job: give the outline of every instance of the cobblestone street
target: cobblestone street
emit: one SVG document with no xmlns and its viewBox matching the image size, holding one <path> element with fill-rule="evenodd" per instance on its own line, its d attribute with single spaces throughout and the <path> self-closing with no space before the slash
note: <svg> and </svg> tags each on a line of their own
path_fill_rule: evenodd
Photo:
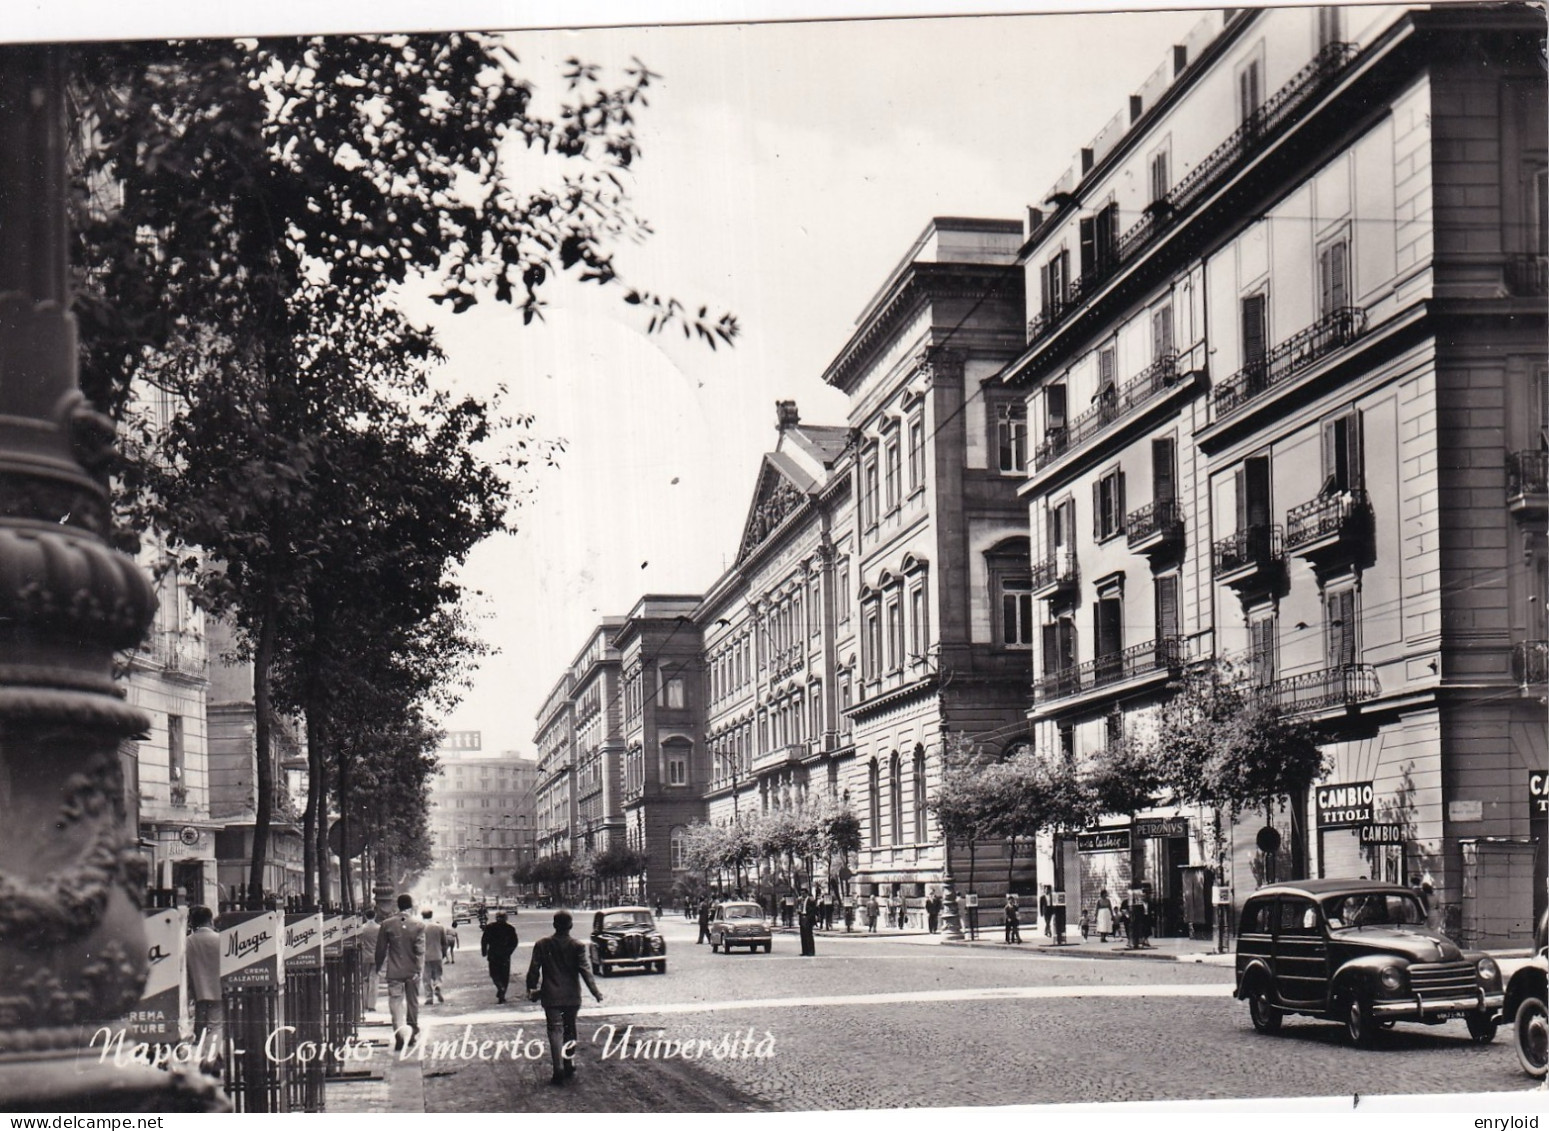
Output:
<svg viewBox="0 0 1549 1131">
<path fill-rule="evenodd" d="M 1522 1092 L 1528 1086 L 1503 1038 L 1484 1048 L 1471 1044 L 1461 1021 L 1430 1028 L 1400 1025 L 1371 1050 L 1349 1048 L 1335 1024 L 1292 1018 L 1277 1038 L 1253 1033 L 1245 1006 L 1231 998 L 1231 968 L 1225 965 L 1039 954 L 1036 942 L 1026 952 L 932 945 L 920 937 L 820 939 L 818 958 L 802 959 L 791 937 L 776 935 L 774 954 L 722 956 L 694 944 L 691 926 L 668 918 L 669 974 L 625 974 L 598 981 L 607 999 L 581 1011 L 581 1072 L 566 1087 L 550 1087 L 548 1061 L 426 1056 L 420 1065 L 426 1111 L 709 1111 L 830 1109 L 1422 1093 Z M 458 1038 L 543 1040 L 541 1010 L 524 1001 L 497 1007 L 474 944 L 476 929 L 464 927 L 461 961 L 448 968 L 448 1002 L 423 1011 L 429 1046 Z M 772 1035 L 773 1054 L 764 1058 L 672 1058 L 666 1041 L 742 1040 L 751 1029 L 753 1042 Z M 523 944 L 513 968 L 513 989 L 519 982 L 543 916 L 533 912 L 517 921 Z M 619 1039 L 628 1025 L 648 1055 L 620 1059 Z"/>
</svg>

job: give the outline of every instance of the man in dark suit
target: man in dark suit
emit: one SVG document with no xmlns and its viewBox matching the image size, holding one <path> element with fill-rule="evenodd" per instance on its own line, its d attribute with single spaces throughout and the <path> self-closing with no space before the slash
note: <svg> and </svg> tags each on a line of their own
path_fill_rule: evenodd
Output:
<svg viewBox="0 0 1549 1131">
<path fill-rule="evenodd" d="M 708 897 L 701 902 L 698 914 L 699 935 L 695 944 L 701 944 L 709 940 L 709 928 L 712 916 L 712 904 Z"/>
<path fill-rule="evenodd" d="M 509 983 L 511 958 L 519 944 L 517 933 L 507 920 L 506 912 L 498 911 L 494 922 L 486 926 L 481 935 L 481 955 L 487 959 L 490 975 L 497 991 L 497 1003 L 504 1003 Z"/>
<path fill-rule="evenodd" d="M 814 928 L 817 911 L 817 901 L 809 888 L 801 896 L 797 909 L 800 932 L 802 956 L 815 956 L 815 945 Z"/>
</svg>

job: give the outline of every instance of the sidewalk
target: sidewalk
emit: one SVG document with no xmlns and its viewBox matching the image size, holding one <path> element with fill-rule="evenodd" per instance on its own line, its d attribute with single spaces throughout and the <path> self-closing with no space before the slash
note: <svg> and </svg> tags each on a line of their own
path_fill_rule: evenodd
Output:
<svg viewBox="0 0 1549 1131">
<path fill-rule="evenodd" d="M 328 1080 L 325 1085 L 325 1112 L 354 1114 L 399 1113 L 425 1113 L 425 1103 L 422 1062 L 416 1057 L 401 1059 L 392 1053 L 392 1035 L 389 1016 L 383 1011 L 367 1013 L 359 1029 L 358 1045 L 370 1045 L 372 1052 L 370 1057 L 351 1066 L 351 1072 L 362 1074 Z"/>
</svg>

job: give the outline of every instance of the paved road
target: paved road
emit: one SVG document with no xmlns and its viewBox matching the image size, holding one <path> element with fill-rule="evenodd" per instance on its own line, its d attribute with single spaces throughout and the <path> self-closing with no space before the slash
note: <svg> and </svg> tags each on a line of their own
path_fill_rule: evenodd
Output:
<svg viewBox="0 0 1549 1131">
<path fill-rule="evenodd" d="M 582 1010 L 582 1071 L 566 1088 L 549 1088 L 546 1060 L 490 1061 L 450 1054 L 424 1063 L 426 1105 L 429 1111 L 782 1110 L 1403 1093 L 1514 1092 L 1528 1088 L 1504 1039 L 1485 1047 L 1472 1046 L 1461 1021 L 1431 1028 L 1399 1026 L 1373 1051 L 1348 1048 L 1334 1024 L 1290 1019 L 1276 1038 L 1253 1033 L 1244 1006 L 1231 998 L 1229 967 L 1139 960 L 1107 960 L 925 945 L 916 940 L 860 937 L 820 939 L 817 958 L 800 957 L 794 937 L 777 935 L 773 954 L 718 955 L 693 943 L 693 927 L 668 917 L 669 973 L 616 975 L 600 982 L 607 1001 Z M 464 926 L 462 960 L 449 968 L 449 1003 L 424 1011 L 430 1045 L 453 1038 L 542 1040 L 542 1012 L 526 1002 L 497 1006 L 476 950 L 477 929 Z M 531 911 L 519 917 L 518 980 L 547 917 Z M 631 1056 L 620 1055 L 627 1031 Z"/>
</svg>

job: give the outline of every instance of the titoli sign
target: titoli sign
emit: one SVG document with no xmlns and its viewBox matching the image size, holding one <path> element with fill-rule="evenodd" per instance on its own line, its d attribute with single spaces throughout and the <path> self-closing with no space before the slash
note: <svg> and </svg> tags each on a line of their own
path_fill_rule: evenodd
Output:
<svg viewBox="0 0 1549 1131">
<path fill-rule="evenodd" d="M 1315 791 L 1317 825 L 1319 829 L 1356 827 L 1372 823 L 1373 817 L 1374 787 L 1371 781 L 1325 785 Z"/>
</svg>

